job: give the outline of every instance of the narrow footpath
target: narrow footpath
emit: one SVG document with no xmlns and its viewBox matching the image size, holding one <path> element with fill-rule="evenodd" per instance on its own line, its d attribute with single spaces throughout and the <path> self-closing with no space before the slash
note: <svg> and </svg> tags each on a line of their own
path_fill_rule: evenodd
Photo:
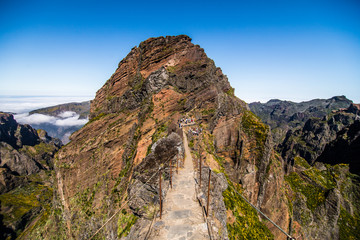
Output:
<svg viewBox="0 0 360 240">
<path fill-rule="evenodd" d="M 169 190 L 165 199 L 164 200 L 164 207 L 162 219 L 158 219 L 154 224 L 154 228 L 157 229 L 149 239 L 169 240 L 167 239 L 176 240 L 206 240 L 210 239 L 208 233 L 207 226 L 203 217 L 201 208 L 196 198 L 193 162 L 185 133 L 183 138 L 185 150 L 185 157 L 184 168 L 179 170 L 178 174 L 174 173 L 173 182 L 173 188 Z"/>
</svg>

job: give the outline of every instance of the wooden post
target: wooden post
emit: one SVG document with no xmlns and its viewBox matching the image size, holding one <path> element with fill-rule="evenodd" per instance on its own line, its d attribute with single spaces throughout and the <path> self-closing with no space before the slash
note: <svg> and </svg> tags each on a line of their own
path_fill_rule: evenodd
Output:
<svg viewBox="0 0 360 240">
<path fill-rule="evenodd" d="M 201 156 L 200 154 L 199 162 L 200 176 L 199 183 L 200 188 L 201 186 L 202 172 L 202 163 Z"/>
<path fill-rule="evenodd" d="M 170 184 L 172 190 L 172 162 L 170 157 Z"/>
<path fill-rule="evenodd" d="M 201 160 L 201 147 L 199 142 L 198 146 L 199 152 L 198 151 L 199 155 L 199 159 Z"/>
<path fill-rule="evenodd" d="M 178 175 L 178 165 L 179 159 L 179 155 L 177 155 L 177 159 L 176 163 L 177 167 L 176 171 Z"/>
<path fill-rule="evenodd" d="M 207 203 L 207 207 L 206 216 L 208 217 L 209 212 L 209 208 L 210 194 L 210 185 L 211 173 L 211 169 L 209 166 L 209 174 L 208 189 L 208 194 Z"/>
<path fill-rule="evenodd" d="M 160 201 L 159 199 L 160 203 L 160 220 L 162 217 L 162 196 L 161 181 L 161 169 L 159 172 L 159 197 Z"/>
</svg>

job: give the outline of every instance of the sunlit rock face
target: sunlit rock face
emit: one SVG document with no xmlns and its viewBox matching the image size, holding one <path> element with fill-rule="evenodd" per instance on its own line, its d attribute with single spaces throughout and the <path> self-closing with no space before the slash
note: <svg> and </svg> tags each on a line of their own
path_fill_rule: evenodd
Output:
<svg viewBox="0 0 360 240">
<path fill-rule="evenodd" d="M 305 182 L 299 186 L 319 186 L 303 176 L 311 170 L 317 177 L 324 166 L 312 167 L 296 155 L 290 157 L 298 159 L 291 169 L 280 153 L 275 150 L 271 129 L 249 110 L 248 105 L 234 95 L 234 90 L 223 73 L 198 45 L 194 45 L 188 35 L 149 38 L 132 49 L 128 55 L 120 62 L 115 72 L 98 91 L 91 105 L 89 122 L 70 137 L 71 141 L 58 152 L 55 164 L 55 183 L 54 214 L 48 220 L 49 224 L 37 228 L 37 233 L 55 236 L 59 231 L 64 238 L 89 239 L 95 232 L 97 238 L 141 239 L 145 235 L 159 206 L 158 196 L 159 182 L 150 178 L 159 168 L 163 167 L 164 195 L 169 185 L 169 159 L 183 158 L 183 131 L 178 127 L 179 119 L 186 117 L 195 119 L 194 127 L 202 130 L 201 136 L 186 133 L 193 157 L 197 162 L 200 151 L 205 166 L 212 168 L 218 178 L 213 180 L 210 207 L 215 214 L 209 216 L 222 238 L 235 238 L 241 235 L 253 239 L 286 239 L 285 235 L 269 222 L 262 219 L 235 191 L 241 192 L 243 196 L 262 211 L 283 229 L 291 234 L 296 233 L 306 239 L 326 236 L 333 237 L 342 233 L 337 227 L 341 218 L 341 208 L 331 209 L 324 199 L 343 207 L 342 199 L 333 184 L 326 185 L 326 191 L 320 192 L 321 201 L 315 203 L 307 191 L 295 184 Z M 329 217 L 320 222 L 315 219 L 316 213 L 329 213 Z M 345 211 L 351 215 L 354 204 L 348 200 Z M 344 180 L 347 170 L 343 168 L 337 181 Z M 329 230 L 332 226 L 334 231 L 319 231 L 323 228 Z M 56 225 L 54 229 L 47 227 Z"/>
</svg>

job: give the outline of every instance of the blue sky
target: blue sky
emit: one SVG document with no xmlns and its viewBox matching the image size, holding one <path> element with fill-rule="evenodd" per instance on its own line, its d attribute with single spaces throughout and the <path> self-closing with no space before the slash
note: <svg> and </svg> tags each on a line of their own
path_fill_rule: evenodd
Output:
<svg viewBox="0 0 360 240">
<path fill-rule="evenodd" d="M 336 95 L 345 95 L 355 102 L 360 103 L 360 6 L 359 0 L 296 1 L 154 1 L 66 1 L 34 1 L 0 0 L 0 95 L 13 95 L 80 96 L 92 98 L 96 92 L 114 72 L 120 60 L 125 57 L 131 48 L 150 37 L 184 34 L 190 35 L 194 44 L 199 44 L 228 77 L 238 97 L 248 102 L 257 101 L 266 101 L 273 98 L 296 101 L 309 100 L 315 98 L 329 98 Z"/>
</svg>

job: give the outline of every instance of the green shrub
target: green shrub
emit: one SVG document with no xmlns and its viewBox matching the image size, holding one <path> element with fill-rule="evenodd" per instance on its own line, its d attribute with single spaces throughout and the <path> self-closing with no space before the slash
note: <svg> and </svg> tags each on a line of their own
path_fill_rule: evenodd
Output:
<svg viewBox="0 0 360 240">
<path fill-rule="evenodd" d="M 188 144 L 190 148 L 194 148 L 194 140 L 193 139 L 188 143 L 190 144 Z"/>
<path fill-rule="evenodd" d="M 354 214 L 354 216 L 348 213 L 345 209 L 341 207 L 340 212 L 340 216 L 338 220 L 339 230 L 339 239 L 342 240 L 346 240 L 350 239 L 353 240 L 360 239 L 360 217 L 358 214 Z"/>
<path fill-rule="evenodd" d="M 236 95 L 234 93 L 235 89 L 231 87 L 230 88 L 226 93 L 228 95 L 233 97 Z"/>
<path fill-rule="evenodd" d="M 267 228 L 265 224 L 260 221 L 256 210 L 251 207 L 244 199 L 233 190 L 234 186 L 232 182 L 228 180 L 229 187 L 223 192 L 224 202 L 227 210 L 231 210 L 235 218 L 235 222 L 231 224 L 229 222 L 227 225 L 229 239 L 233 240 L 242 239 L 274 239 L 274 237 L 270 230 Z M 241 193 L 241 189 L 237 189 L 240 193 Z"/>
<path fill-rule="evenodd" d="M 158 128 L 157 128 L 152 136 L 152 142 L 148 147 L 146 155 L 147 155 L 151 152 L 151 148 L 153 144 L 159 140 L 160 138 L 165 137 L 165 136 L 167 132 L 168 127 L 166 123 L 161 124 Z"/>
<path fill-rule="evenodd" d="M 100 114 L 96 116 L 91 119 L 90 119 L 88 123 L 91 123 L 100 119 L 106 116 L 108 114 L 104 113 L 100 113 Z"/>
<path fill-rule="evenodd" d="M 302 193 L 306 198 L 306 204 L 309 209 L 313 212 L 320 204 L 324 203 L 325 199 L 325 193 L 326 193 L 325 189 L 315 185 L 308 183 L 299 176 L 296 172 L 293 172 L 287 176 L 285 176 L 285 180 L 289 183 L 293 191 Z"/>
<path fill-rule="evenodd" d="M 131 228 L 136 222 L 138 218 L 134 215 L 130 213 L 127 213 L 127 211 L 123 209 L 119 214 L 118 223 L 118 227 L 117 234 L 119 238 L 124 237 L 126 237 L 129 233 Z"/>
</svg>

